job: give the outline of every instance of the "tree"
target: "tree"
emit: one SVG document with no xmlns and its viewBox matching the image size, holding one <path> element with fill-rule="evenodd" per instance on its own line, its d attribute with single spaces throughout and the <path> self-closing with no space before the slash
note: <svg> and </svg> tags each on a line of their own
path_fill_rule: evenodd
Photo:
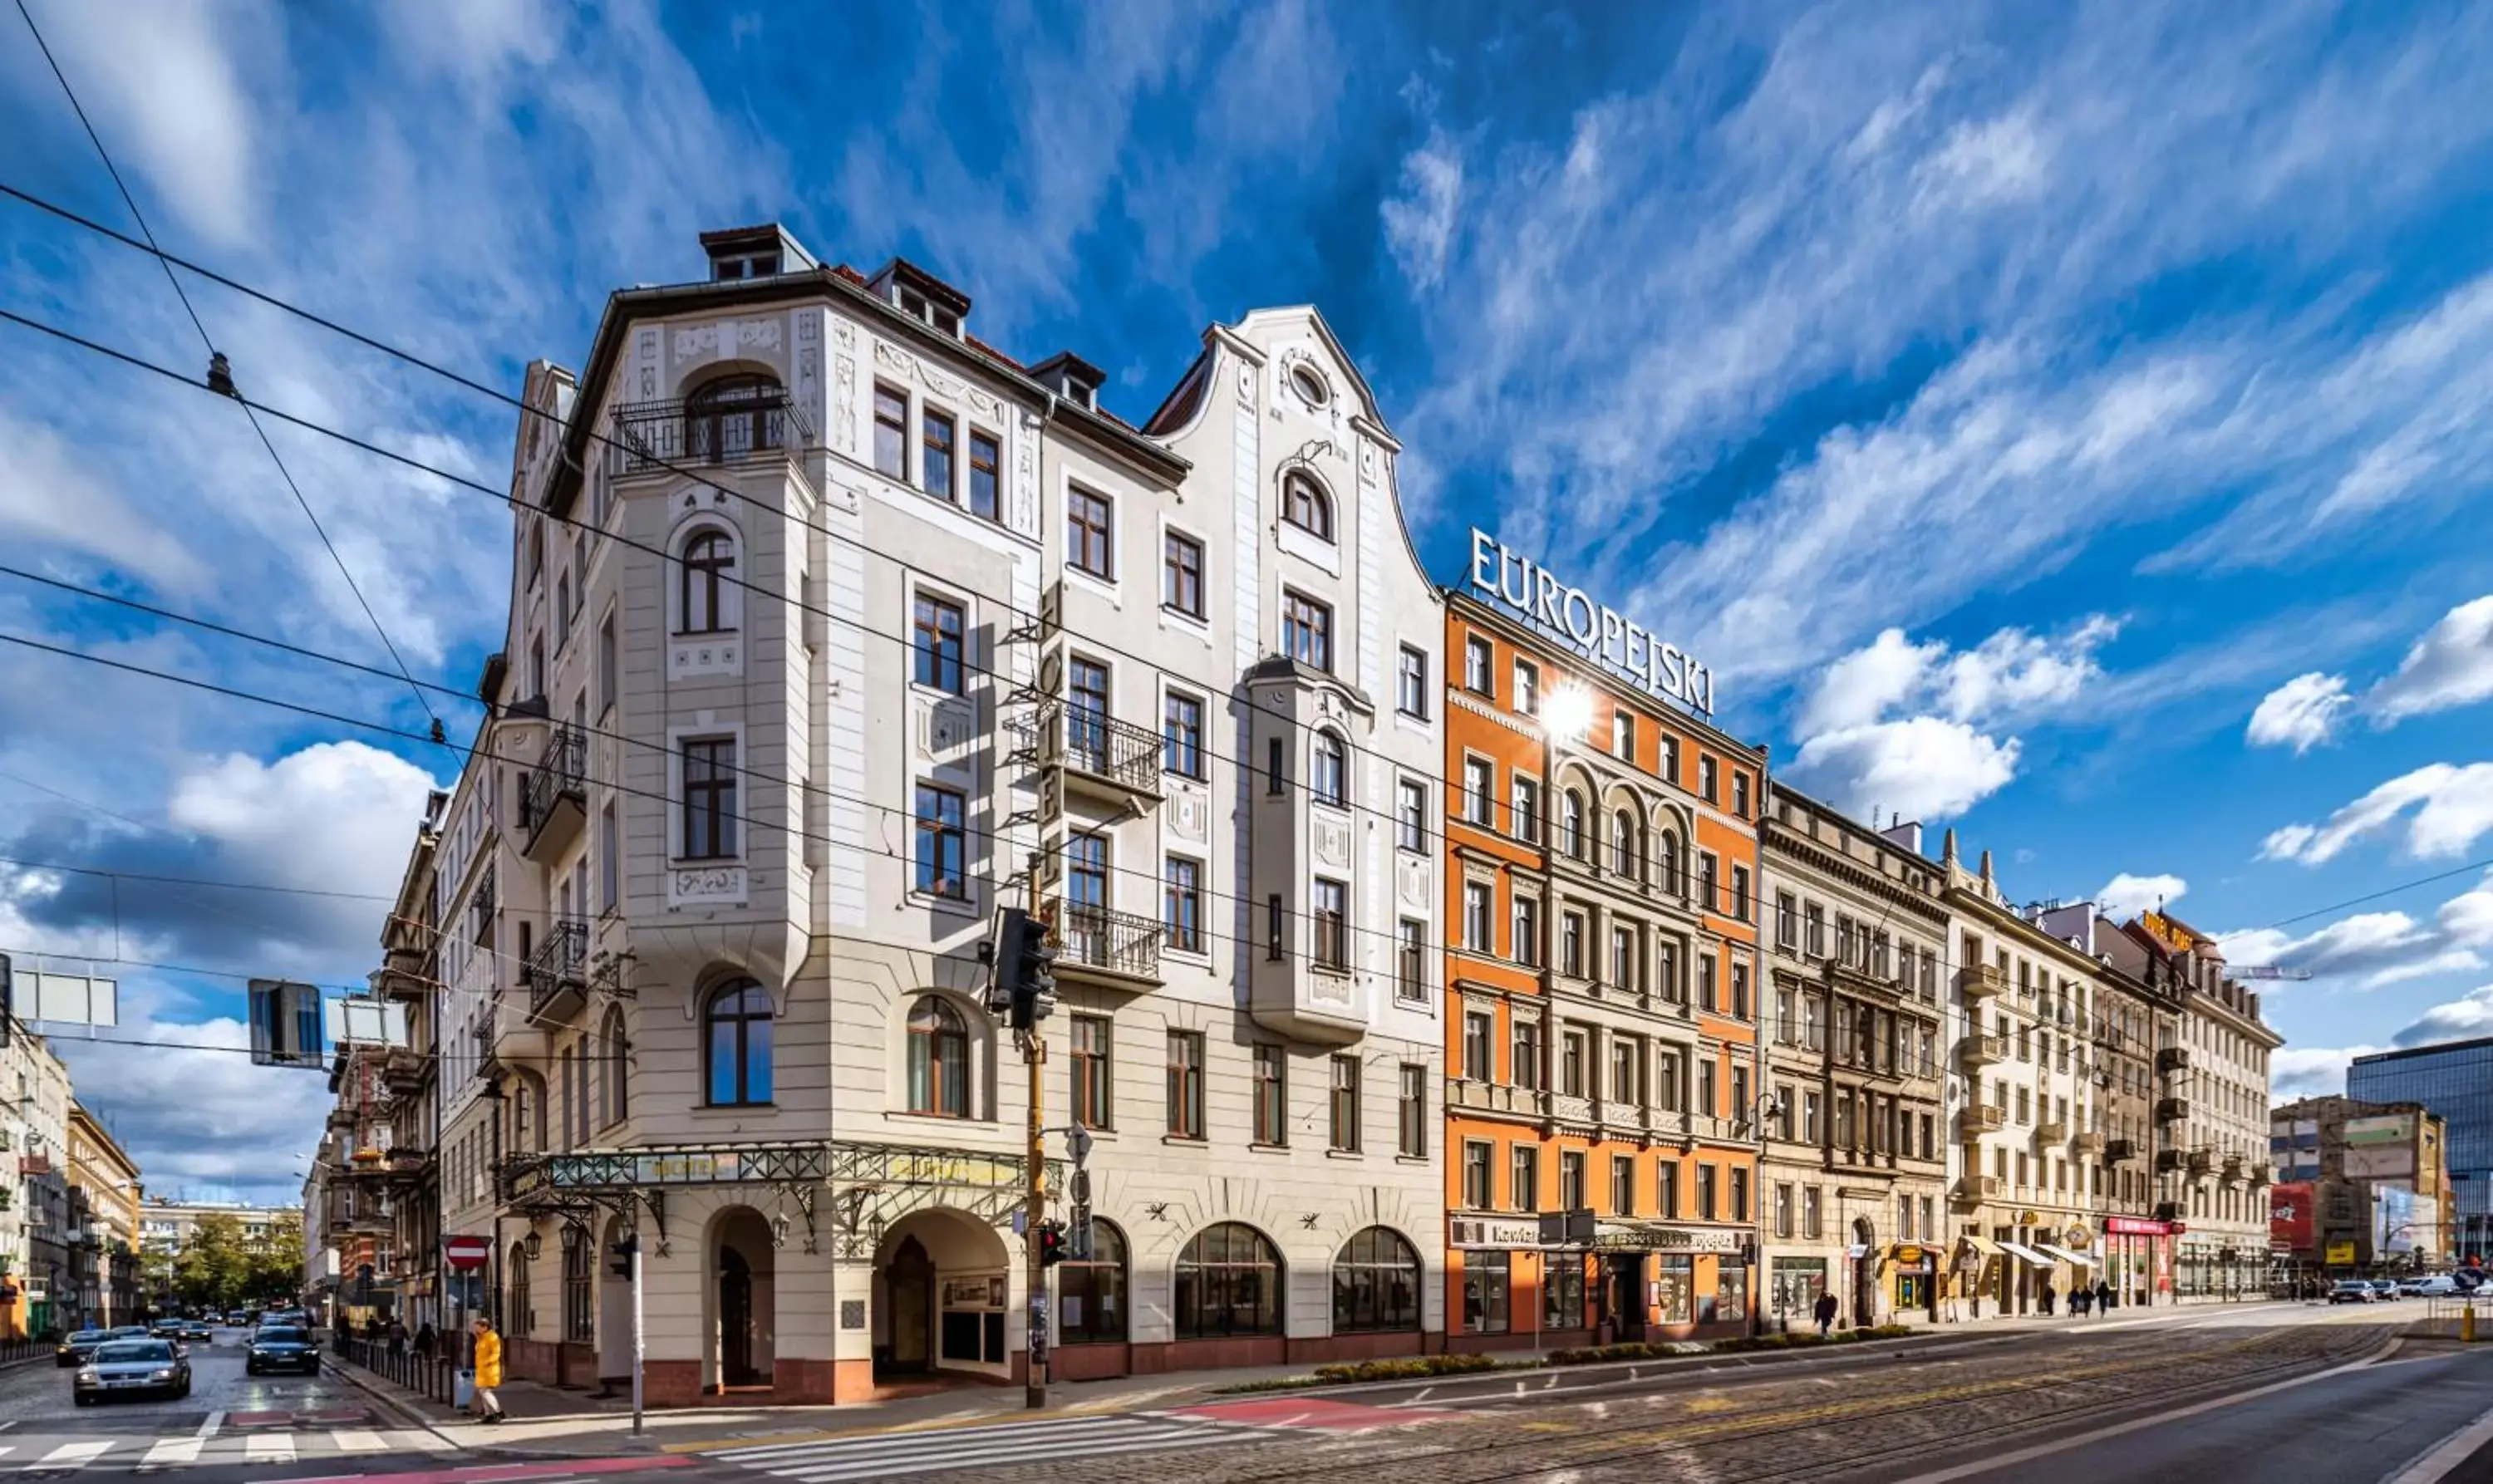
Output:
<svg viewBox="0 0 2493 1484">
<path fill-rule="evenodd" d="M 244 1302 L 279 1301 L 290 1304 L 302 1291 L 304 1273 L 301 1254 L 281 1241 L 269 1240 L 255 1245 L 248 1254 L 243 1292 L 237 1297 Z"/>
<path fill-rule="evenodd" d="M 173 1290 L 184 1305 L 194 1308 L 225 1309 L 232 1306 L 243 1298 L 249 1275 L 249 1253 L 239 1221 L 222 1213 L 202 1216 L 193 1224 L 189 1239 L 173 1261 Z"/>
</svg>

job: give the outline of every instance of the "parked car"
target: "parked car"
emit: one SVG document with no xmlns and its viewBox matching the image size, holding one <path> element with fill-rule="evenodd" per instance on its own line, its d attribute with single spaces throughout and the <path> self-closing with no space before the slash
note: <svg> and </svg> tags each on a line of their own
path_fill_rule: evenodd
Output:
<svg viewBox="0 0 2493 1484">
<path fill-rule="evenodd" d="M 2456 1279 L 2448 1275 L 2433 1275 L 2407 1280 L 2399 1285 L 2401 1292 L 2407 1296 L 2436 1297 L 2453 1295 L 2465 1291 Z"/>
<path fill-rule="evenodd" d="M 2370 1282 L 2377 1297 L 2383 1300 L 2393 1300 L 2401 1296 L 2397 1283 L 2388 1279 L 2375 1279 Z"/>
<path fill-rule="evenodd" d="M 90 1359 L 96 1348 L 111 1338 L 110 1333 L 104 1330 L 84 1329 L 71 1333 L 56 1349 L 56 1367 L 82 1366 Z"/>
<path fill-rule="evenodd" d="M 2368 1282 L 2361 1280 L 2342 1280 L 2333 1284 L 2328 1295 L 2328 1301 L 2332 1306 L 2341 1303 L 2370 1303 L 2378 1301 L 2378 1295 Z"/>
<path fill-rule="evenodd" d="M 317 1376 L 320 1365 L 319 1352 L 306 1328 L 287 1326 L 263 1326 L 253 1335 L 247 1345 L 245 1369 L 247 1375 L 255 1376 L 276 1371 L 295 1371 Z"/>
<path fill-rule="evenodd" d="M 93 1357 L 75 1374 L 73 1395 L 75 1404 L 83 1408 L 106 1396 L 130 1394 L 186 1397 L 192 1388 L 189 1362 L 171 1343 L 159 1340 L 109 1341 L 98 1348 Z"/>
</svg>

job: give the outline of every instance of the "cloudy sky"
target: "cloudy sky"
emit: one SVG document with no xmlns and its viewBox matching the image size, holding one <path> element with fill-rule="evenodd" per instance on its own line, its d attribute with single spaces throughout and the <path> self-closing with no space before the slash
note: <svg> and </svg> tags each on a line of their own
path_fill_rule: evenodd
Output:
<svg viewBox="0 0 2493 1484">
<path fill-rule="evenodd" d="M 34 0 L 35 15 L 166 248 L 514 392 L 529 357 L 578 364 L 608 289 L 699 276 L 698 229 L 776 218 L 825 256 L 869 266 L 905 252 L 969 290 L 978 334 L 1031 360 L 1067 346 L 1109 369 L 1113 408 L 1148 413 L 1214 319 L 1313 300 L 1353 348 L 1408 449 L 1404 493 L 1424 555 L 1452 580 L 1480 523 L 1711 661 L 1724 724 L 1771 744 L 1780 772 L 1863 814 L 1953 823 L 2018 897 L 2168 903 L 2254 961 L 2314 970 L 2270 996 L 2291 1091 L 2328 1085 L 2350 1051 L 2493 1030 L 2493 543 L 2482 538 L 2493 430 L 2493 12 L 2479 6 L 1759 6 L 894 5 L 826 12 L 484 0 L 369 8 Z M 290 1190 L 323 1088 L 195 1045 L 234 1045 L 239 975 L 360 976 L 440 751 L 0 643 L 0 948 L 125 960 L 130 1047 L 73 1048 L 80 1080 L 166 1189 Z M 236 407 L 0 323 L 0 632 L 420 731 L 428 715 L 407 689 L 176 626 L 32 581 L 48 576 L 387 668 L 380 638 Z M 390 639 L 419 676 L 464 689 L 499 635 L 508 541 L 497 503 L 279 425 L 269 431 Z M 493 485 L 506 476 L 511 429 L 494 402 L 195 282 L 198 314 L 253 396 Z M 0 306 L 195 373 L 199 336 L 153 263 L 15 201 L 0 200 Z M 27 34 L 0 24 L 0 180 L 127 230 L 131 220 Z M 457 736 L 474 709 L 431 697 Z"/>
</svg>

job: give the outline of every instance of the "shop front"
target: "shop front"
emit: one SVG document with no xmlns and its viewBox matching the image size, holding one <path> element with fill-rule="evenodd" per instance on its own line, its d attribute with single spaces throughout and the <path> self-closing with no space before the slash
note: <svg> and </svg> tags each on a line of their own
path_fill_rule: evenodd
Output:
<svg viewBox="0 0 2493 1484">
<path fill-rule="evenodd" d="M 2103 1281 L 2110 1283 L 2120 1304 L 2139 1306 L 2172 1302 L 2175 1295 L 2177 1240 L 2187 1233 L 2185 1223 L 2109 1215 L 2103 1219 L 2102 1261 Z"/>
<path fill-rule="evenodd" d="M 1988 1297 L 1996 1307 L 2004 1281 L 2004 1269 L 2009 1260 L 1994 1240 L 1968 1232 L 1959 1238 L 1948 1259 L 1947 1291 L 1941 1297 L 1950 1305 L 1962 1302 L 1969 1306 L 1970 1317 L 1979 1318 L 1983 1313 L 1983 1301 Z"/>
<path fill-rule="evenodd" d="M 1882 1262 L 1892 1315 L 1900 1320 L 1918 1312 L 1937 1318 L 1938 1297 L 1936 1277 L 1939 1253 L 1930 1246 L 1903 1242 L 1887 1248 Z"/>
<path fill-rule="evenodd" d="M 1817 1298 L 1828 1291 L 1829 1261 L 1824 1256 L 1770 1255 L 1765 1310 L 1778 1330 L 1810 1325 Z"/>
<path fill-rule="evenodd" d="M 2027 1246 L 2056 1264 L 2051 1280 L 2055 1289 L 2063 1298 L 2083 1289 L 2091 1291 L 2099 1279 L 2095 1255 L 2098 1245 L 2085 1226 L 2072 1222 L 2063 1230 L 2038 1229 L 2028 1239 Z"/>
<path fill-rule="evenodd" d="M 1707 1338 L 1747 1333 L 1751 1303 L 1749 1268 L 1739 1231 L 1682 1228 L 1660 1223 L 1605 1219 L 1583 1243 L 1545 1245 L 1538 1218 L 1454 1213 L 1449 1218 L 1449 1287 L 1457 1319 L 1449 1344 L 1455 1349 L 1483 1350 L 1526 1346 L 1546 1348 L 1637 1340 Z"/>
</svg>

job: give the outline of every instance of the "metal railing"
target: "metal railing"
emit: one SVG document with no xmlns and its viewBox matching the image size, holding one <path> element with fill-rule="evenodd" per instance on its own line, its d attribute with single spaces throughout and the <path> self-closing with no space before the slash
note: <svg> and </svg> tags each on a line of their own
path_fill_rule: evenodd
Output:
<svg viewBox="0 0 2493 1484">
<path fill-rule="evenodd" d="M 532 949 L 525 970 L 530 993 L 530 1011 L 535 1013 L 566 988 L 579 989 L 584 983 L 587 930 L 585 918 L 557 917 L 548 922 L 544 937 Z"/>
<path fill-rule="evenodd" d="M 556 727 L 549 737 L 538 760 L 525 777 L 523 785 L 523 814 L 530 835 L 543 828 L 563 796 L 585 797 L 586 757 L 586 734 L 568 725 Z"/>
<path fill-rule="evenodd" d="M 731 402 L 693 407 L 681 401 L 623 404 L 613 411 L 614 432 L 609 448 L 609 473 L 628 476 L 676 465 L 738 462 L 807 445 L 813 440 L 810 428 L 786 393 L 782 391 Z"/>
<path fill-rule="evenodd" d="M 1159 921 L 1094 905 L 1066 904 L 1058 920 L 1058 933 L 1063 951 L 1060 963 L 1154 979 L 1159 978 L 1159 954 L 1166 928 Z"/>
<path fill-rule="evenodd" d="M 1067 768 L 1140 793 L 1157 795 L 1161 787 L 1163 738 L 1155 731 L 1124 722 L 1086 706 L 1066 704 L 1045 708 L 1036 724 L 1052 734 L 1041 734 L 1042 752 L 1051 744 L 1061 745 L 1063 760 Z"/>
<path fill-rule="evenodd" d="M 332 1334 L 331 1349 L 340 1358 L 378 1378 L 444 1406 L 453 1405 L 455 1373 L 461 1368 L 457 1356 L 418 1354 L 410 1341 L 393 1342 L 350 1338 L 342 1331 Z M 446 1343 L 456 1351 L 461 1341 L 454 1335 Z"/>
</svg>

